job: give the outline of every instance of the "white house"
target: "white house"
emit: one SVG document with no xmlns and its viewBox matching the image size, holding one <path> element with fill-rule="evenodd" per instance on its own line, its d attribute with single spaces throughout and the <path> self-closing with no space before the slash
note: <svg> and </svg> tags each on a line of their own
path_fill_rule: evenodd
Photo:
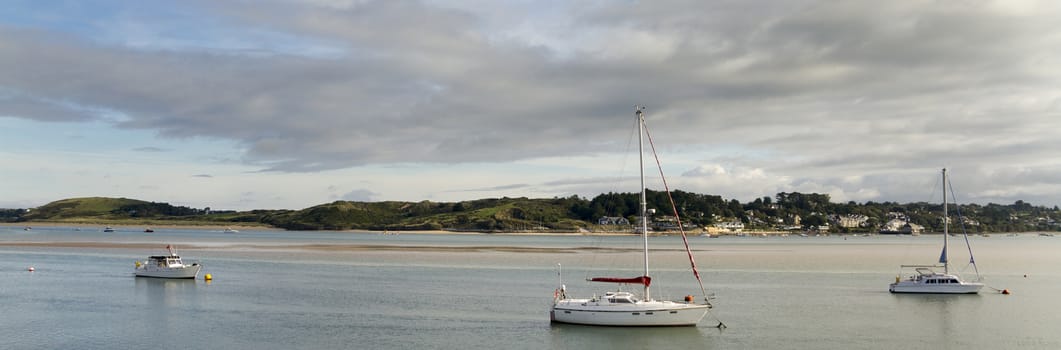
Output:
<svg viewBox="0 0 1061 350">
<path fill-rule="evenodd" d="M 724 230 L 737 233 L 742 232 L 744 228 L 744 224 L 740 221 L 729 221 L 727 222 L 722 222 L 714 224 L 714 226 L 722 230 Z"/>
</svg>

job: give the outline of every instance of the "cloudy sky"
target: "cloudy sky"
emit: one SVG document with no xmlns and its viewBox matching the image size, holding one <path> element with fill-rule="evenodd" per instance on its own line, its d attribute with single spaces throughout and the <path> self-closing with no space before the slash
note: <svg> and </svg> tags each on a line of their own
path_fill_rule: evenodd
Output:
<svg viewBox="0 0 1061 350">
<path fill-rule="evenodd" d="M 828 193 L 834 201 L 938 201 L 938 169 L 948 167 L 960 202 L 1061 205 L 1061 1 L 909 1 L 689 0 L 633 1 L 470 0 L 144 1 L 14 1 L 5 1 L 0 24 L 0 208 L 35 207 L 57 199 L 88 196 L 123 197 L 218 209 L 298 209 L 335 200 L 453 201 L 506 196 L 539 198 L 637 191 L 633 105 L 647 104 L 647 120 L 671 188 L 747 201 L 781 192 Z"/>
</svg>

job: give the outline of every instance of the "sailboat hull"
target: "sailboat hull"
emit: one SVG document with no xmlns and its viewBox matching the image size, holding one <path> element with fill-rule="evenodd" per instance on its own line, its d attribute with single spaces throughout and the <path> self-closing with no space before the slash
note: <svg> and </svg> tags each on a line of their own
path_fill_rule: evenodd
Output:
<svg viewBox="0 0 1061 350">
<path fill-rule="evenodd" d="M 983 283 L 963 283 L 943 285 L 929 285 L 921 283 L 905 281 L 900 281 L 902 282 L 890 284 L 889 291 L 893 293 L 911 293 L 934 294 L 976 294 L 983 288 Z"/>
<path fill-rule="evenodd" d="M 587 299 L 570 299 L 558 301 L 551 311 L 551 321 L 557 323 L 604 326 L 658 327 L 659 326 L 696 326 L 701 319 L 706 315 L 710 307 L 703 304 L 690 304 L 667 301 L 650 301 L 618 306 L 594 303 Z"/>
<path fill-rule="evenodd" d="M 911 293 L 934 294 L 977 294 L 982 288 L 984 283 L 974 282 L 964 282 L 958 275 L 931 272 L 927 267 L 922 267 L 918 269 L 919 275 L 910 276 L 907 280 L 899 280 L 889 285 L 889 291 L 893 293 Z"/>
</svg>

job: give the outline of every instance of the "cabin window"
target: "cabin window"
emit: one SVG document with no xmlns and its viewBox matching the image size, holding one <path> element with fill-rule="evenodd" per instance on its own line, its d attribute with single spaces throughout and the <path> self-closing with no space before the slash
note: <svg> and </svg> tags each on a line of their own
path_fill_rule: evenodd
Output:
<svg viewBox="0 0 1061 350">
<path fill-rule="evenodd" d="M 635 313 L 632 313 L 632 315 L 639 315 L 641 314 L 637 312 L 633 312 Z"/>
<path fill-rule="evenodd" d="M 651 312 L 646 312 L 645 315 L 652 315 L 655 313 Z"/>
<path fill-rule="evenodd" d="M 679 312 L 677 311 L 670 311 L 671 314 L 675 314 Z"/>
</svg>

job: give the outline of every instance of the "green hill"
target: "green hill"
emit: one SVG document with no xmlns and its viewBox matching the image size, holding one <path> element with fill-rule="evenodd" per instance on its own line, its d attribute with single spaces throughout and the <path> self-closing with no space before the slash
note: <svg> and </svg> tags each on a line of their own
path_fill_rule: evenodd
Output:
<svg viewBox="0 0 1061 350">
<path fill-rule="evenodd" d="M 151 202 L 141 200 L 122 198 L 86 197 L 59 200 L 27 211 L 12 221 L 21 222 L 29 221 L 71 223 L 167 225 L 222 225 L 229 224 L 252 225 L 262 225 L 261 218 L 265 215 L 284 212 L 280 210 L 212 213 L 207 209 L 200 209 L 171 205 L 167 203 Z"/>
<path fill-rule="evenodd" d="M 264 225 L 291 230 L 444 230 L 490 232 L 548 231 L 573 232 L 581 229 L 623 231 L 632 230 L 629 225 L 600 227 L 596 223 L 600 217 L 622 217 L 634 222 L 639 205 L 637 193 L 607 193 L 588 199 L 575 196 L 549 199 L 495 198 L 455 202 L 362 202 L 338 201 L 297 210 L 214 211 L 132 199 L 95 197 L 63 199 L 37 208 L 0 210 L 0 220 L 8 222 L 39 221 L 43 222 L 144 225 Z M 925 227 L 930 233 L 942 230 L 941 205 L 921 202 L 902 204 L 892 202 L 832 203 L 828 194 L 778 193 L 776 198 L 765 197 L 743 204 L 736 200 L 726 200 L 719 196 L 676 191 L 669 197 L 663 192 L 647 191 L 647 208 L 658 210 L 649 223 L 659 230 L 672 230 L 677 226 L 669 209 L 672 197 L 683 223 L 696 227 L 710 226 L 719 222 L 741 222 L 749 230 L 784 230 L 826 227 L 831 231 L 841 233 L 875 233 L 889 220 L 900 218 Z M 949 213 L 961 212 L 970 232 L 1061 231 L 1061 209 L 1036 206 L 1017 200 L 1013 205 L 987 204 L 964 204 Z M 860 220 L 855 226 L 840 227 L 844 222 Z"/>
<path fill-rule="evenodd" d="M 110 219 L 116 219 L 128 216 L 120 213 L 120 207 L 131 206 L 150 203 L 145 201 L 122 198 L 87 197 L 85 198 L 74 198 L 59 200 L 34 209 L 24 215 L 25 221 L 42 220 L 61 220 L 75 218 Z"/>
<path fill-rule="evenodd" d="M 535 230 L 542 229 L 575 230 L 588 224 L 584 221 L 571 218 L 567 199 L 549 199 L 504 198 L 500 199 L 485 199 L 453 203 L 425 202 L 375 202 L 371 203 L 342 201 L 319 205 L 301 210 L 266 216 L 262 221 L 277 227 L 293 230 L 338 230 L 353 229 L 376 230 L 438 230 L 442 229 L 488 231 Z"/>
</svg>

